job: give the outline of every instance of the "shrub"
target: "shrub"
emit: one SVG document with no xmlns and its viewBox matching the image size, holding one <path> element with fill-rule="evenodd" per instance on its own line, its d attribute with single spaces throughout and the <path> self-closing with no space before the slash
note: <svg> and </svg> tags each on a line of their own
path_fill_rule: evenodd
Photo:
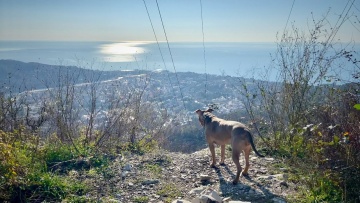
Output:
<svg viewBox="0 0 360 203">
<path fill-rule="evenodd" d="M 149 202 L 149 197 L 145 196 L 140 196 L 138 197 L 134 197 L 133 200 L 134 202 L 139 203 L 145 203 Z"/>
<path fill-rule="evenodd" d="M 162 189 L 157 192 L 157 194 L 163 197 L 165 197 L 169 199 L 177 198 L 177 197 L 181 196 L 181 192 L 177 189 L 176 185 L 171 183 L 167 183 L 169 184 L 165 184 L 162 188 Z"/>
</svg>

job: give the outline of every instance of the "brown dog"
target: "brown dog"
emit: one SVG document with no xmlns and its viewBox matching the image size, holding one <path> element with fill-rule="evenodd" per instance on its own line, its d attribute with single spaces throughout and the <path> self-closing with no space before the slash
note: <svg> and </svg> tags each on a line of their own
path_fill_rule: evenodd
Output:
<svg viewBox="0 0 360 203">
<path fill-rule="evenodd" d="M 224 164 L 225 154 L 225 144 L 231 144 L 232 150 L 232 158 L 237 168 L 237 172 L 236 177 L 233 182 L 234 185 L 239 181 L 240 171 L 243 175 L 248 175 L 249 163 L 249 154 L 252 147 L 254 151 L 259 157 L 265 157 L 257 151 L 253 142 L 253 139 L 251 134 L 244 124 L 236 121 L 230 121 L 218 118 L 210 112 L 214 110 L 210 109 L 204 111 L 199 109 L 195 111 L 198 114 L 200 123 L 205 129 L 206 140 L 208 144 L 212 157 L 212 162 L 211 167 L 215 167 L 216 162 L 215 159 L 215 149 L 214 144 L 217 144 L 221 146 L 221 159 L 220 164 Z M 241 172 L 242 169 L 239 162 L 239 158 L 242 151 L 244 151 L 246 165 L 244 170 Z"/>
</svg>

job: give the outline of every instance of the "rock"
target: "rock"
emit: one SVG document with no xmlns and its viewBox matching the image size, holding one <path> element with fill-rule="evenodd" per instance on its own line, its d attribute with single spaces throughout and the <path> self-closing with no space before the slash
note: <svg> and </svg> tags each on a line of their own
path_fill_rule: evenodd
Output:
<svg viewBox="0 0 360 203">
<path fill-rule="evenodd" d="M 173 203 L 192 203 L 190 201 L 184 200 L 178 199 L 180 200 L 175 200 L 171 202 Z"/>
<path fill-rule="evenodd" d="M 255 190 L 255 195 L 258 196 L 265 196 L 264 192 L 260 191 L 262 190 L 256 189 Z"/>
<path fill-rule="evenodd" d="M 266 180 L 270 180 L 273 179 L 273 176 L 269 175 L 271 176 L 261 176 L 257 177 L 258 180 L 262 179 Z"/>
<path fill-rule="evenodd" d="M 221 203 L 222 201 L 222 199 L 217 192 L 211 189 L 207 189 L 202 192 L 201 193 L 199 197 L 197 197 L 190 202 L 193 203 L 206 203 L 210 201 L 217 203 Z"/>
<path fill-rule="evenodd" d="M 142 185 L 148 185 L 155 184 L 159 183 L 159 180 L 155 179 L 154 180 L 150 179 L 148 180 L 146 180 L 142 182 Z"/>
<path fill-rule="evenodd" d="M 76 170 L 73 170 L 69 171 L 68 175 L 71 176 L 75 177 L 79 175 L 79 174 Z"/>
<path fill-rule="evenodd" d="M 131 171 L 133 167 L 131 164 L 126 164 L 123 168 L 124 171 Z"/>
<path fill-rule="evenodd" d="M 122 179 L 124 179 L 127 175 L 129 172 L 127 171 L 123 171 L 121 174 Z"/>
<path fill-rule="evenodd" d="M 271 200 L 275 203 L 285 203 L 287 202 L 283 199 L 279 197 L 275 197 Z"/>
<path fill-rule="evenodd" d="M 274 161 L 274 158 L 267 157 L 263 158 L 267 161 Z"/>
<path fill-rule="evenodd" d="M 274 175 L 271 176 L 273 176 L 278 180 L 285 180 L 289 177 L 288 176 L 287 174 L 278 174 Z"/>
<path fill-rule="evenodd" d="M 283 181 L 281 183 L 280 181 L 280 186 L 288 187 L 288 186 L 287 182 Z"/>
<path fill-rule="evenodd" d="M 287 175 L 283 174 L 274 174 L 276 175 L 272 175 L 266 176 L 267 175 L 257 177 L 257 179 L 261 180 L 259 179 L 270 180 L 275 179 L 281 181 L 281 180 L 285 180 L 287 179 Z"/>
<path fill-rule="evenodd" d="M 211 176 L 203 174 L 200 175 L 200 180 L 203 181 L 209 181 L 211 178 Z"/>
<path fill-rule="evenodd" d="M 122 197 L 120 193 L 118 193 L 114 196 L 116 196 L 116 198 L 120 199 Z"/>
<path fill-rule="evenodd" d="M 278 169 L 284 172 L 288 172 L 288 169 L 286 168 L 280 168 Z"/>
<path fill-rule="evenodd" d="M 250 203 L 252 202 L 244 201 L 229 201 L 229 203 Z"/>
<path fill-rule="evenodd" d="M 206 187 L 200 187 L 192 189 L 189 193 L 190 194 L 200 195 L 205 189 L 206 191 Z"/>
</svg>

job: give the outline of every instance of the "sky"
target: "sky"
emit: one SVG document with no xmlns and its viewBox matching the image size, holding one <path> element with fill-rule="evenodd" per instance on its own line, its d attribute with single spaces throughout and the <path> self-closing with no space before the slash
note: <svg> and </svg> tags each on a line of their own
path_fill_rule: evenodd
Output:
<svg viewBox="0 0 360 203">
<path fill-rule="evenodd" d="M 330 24 L 334 25 L 347 4 L 348 0 L 245 0 L 157 0 L 168 40 L 172 42 L 202 42 L 204 36 L 205 42 L 276 42 L 278 33 L 282 33 L 286 27 L 290 28 L 292 24 L 304 31 L 308 30 L 312 23 L 312 16 L 316 19 L 321 19 L 328 11 L 328 20 Z M 17 40 L 36 41 L 110 41 L 114 42 L 127 41 L 154 41 L 155 37 L 145 8 L 143 0 L 61 0 L 57 1 L 41 0 L 0 0 L 0 40 L 5 41 Z M 343 41 L 353 41 L 360 42 L 360 0 L 355 0 L 350 12 L 350 19 L 344 23 L 337 37 Z M 157 7 L 156 0 L 145 0 L 158 40 L 162 42 L 166 40 L 164 32 Z M 201 7 L 203 16 L 203 22 L 201 18 Z M 290 17 L 287 25 L 289 13 Z M 290 12 L 293 4 L 291 15 Z"/>
</svg>

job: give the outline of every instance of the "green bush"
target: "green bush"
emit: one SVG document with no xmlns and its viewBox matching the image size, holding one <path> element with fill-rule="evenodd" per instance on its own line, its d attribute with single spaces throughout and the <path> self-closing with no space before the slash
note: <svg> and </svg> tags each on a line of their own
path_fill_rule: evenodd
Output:
<svg viewBox="0 0 360 203">
<path fill-rule="evenodd" d="M 94 153 L 89 157 L 82 157 L 74 150 L 73 146 L 57 142 L 50 142 L 40 145 L 37 138 L 36 140 L 33 135 L 23 132 L 19 137 L 19 131 L 9 132 L 0 131 L 0 201 L 21 202 L 40 202 L 45 201 L 56 202 L 62 200 L 68 196 L 74 197 L 84 195 L 89 188 L 77 180 L 58 173 L 68 171 L 71 169 L 81 169 L 93 167 L 103 167 L 107 166 L 109 157 L 99 153 Z"/>
<path fill-rule="evenodd" d="M 158 147 L 158 144 L 156 140 L 155 140 L 150 136 L 145 136 L 145 137 L 133 143 L 129 142 L 124 143 L 118 146 L 117 147 L 117 148 L 120 153 L 125 151 L 130 152 L 137 154 L 142 155 L 146 153 L 150 152 L 154 150 Z"/>
<path fill-rule="evenodd" d="M 134 197 L 133 200 L 134 202 L 139 203 L 145 203 L 149 202 L 149 197 L 145 196 L 140 196 L 138 197 Z"/>
<path fill-rule="evenodd" d="M 176 185 L 171 183 L 167 183 L 169 184 L 165 184 L 161 189 L 161 190 L 158 191 L 157 194 L 163 197 L 167 197 L 169 200 L 172 199 L 176 198 L 180 196 L 181 196 L 181 192 L 177 189 Z M 167 200 L 166 201 L 167 203 Z"/>
<path fill-rule="evenodd" d="M 77 181 L 61 176 L 48 172 L 43 173 L 36 173 L 30 174 L 26 177 L 27 181 L 20 185 L 12 185 L 11 187 L 13 192 L 11 202 L 24 202 L 28 201 L 35 202 L 49 201 L 54 202 L 64 199 L 67 195 L 71 194 L 75 194 L 80 196 L 85 194 L 88 189 L 86 185 L 82 184 Z"/>
<path fill-rule="evenodd" d="M 324 174 L 320 174 L 316 173 L 312 175 L 311 176 L 311 181 L 307 184 L 310 185 L 310 193 L 307 197 L 308 201 L 313 202 L 341 202 L 342 200 L 342 192 L 343 192 L 338 182 L 334 181 L 335 177 L 328 177 L 333 173 Z"/>
</svg>

